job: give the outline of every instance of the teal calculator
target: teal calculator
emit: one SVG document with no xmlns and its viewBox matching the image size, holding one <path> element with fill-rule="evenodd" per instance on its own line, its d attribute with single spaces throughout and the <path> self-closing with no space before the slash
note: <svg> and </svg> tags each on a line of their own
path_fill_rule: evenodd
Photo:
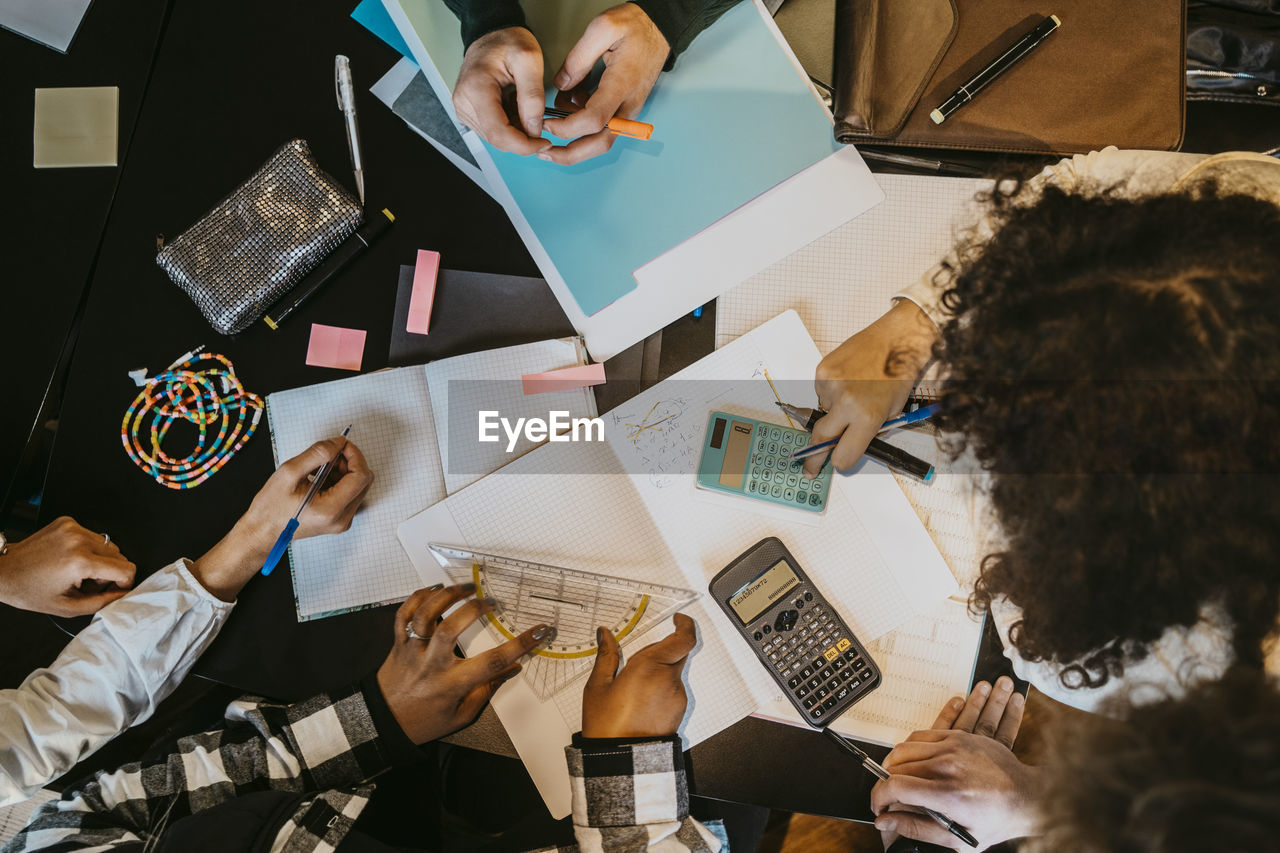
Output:
<svg viewBox="0 0 1280 853">
<path fill-rule="evenodd" d="M 832 478 L 832 467 L 826 464 L 819 476 L 810 481 L 803 476 L 801 463 L 791 463 L 789 455 L 809 445 L 810 434 L 804 430 L 785 427 L 715 410 L 710 414 L 699 461 L 697 483 L 699 488 L 739 495 L 820 514 L 826 510 Z"/>
</svg>

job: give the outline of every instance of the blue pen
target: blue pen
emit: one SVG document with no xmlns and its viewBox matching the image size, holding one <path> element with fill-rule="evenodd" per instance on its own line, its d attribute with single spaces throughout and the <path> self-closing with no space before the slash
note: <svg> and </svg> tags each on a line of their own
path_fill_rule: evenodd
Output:
<svg viewBox="0 0 1280 853">
<path fill-rule="evenodd" d="M 345 448 L 347 437 L 352 427 L 348 425 L 342 432 L 343 443 L 336 454 L 316 473 L 309 489 L 298 509 L 280 534 L 269 553 L 261 570 L 263 576 L 270 575 L 289 546 L 295 533 L 299 526 L 299 517 L 312 499 L 324 485 Z"/>
<path fill-rule="evenodd" d="M 938 411 L 939 404 L 932 404 L 884 422 L 876 434 L 882 433 L 890 429 L 918 422 L 927 419 Z M 827 441 L 806 447 L 795 452 L 788 458 L 792 461 L 799 461 L 837 444 L 840 438 Z"/>
<path fill-rule="evenodd" d="M 939 408 L 939 404 L 935 403 L 920 408 L 884 422 L 877 434 L 882 433 L 890 429 L 914 423 L 927 419 L 936 413 Z"/>
</svg>

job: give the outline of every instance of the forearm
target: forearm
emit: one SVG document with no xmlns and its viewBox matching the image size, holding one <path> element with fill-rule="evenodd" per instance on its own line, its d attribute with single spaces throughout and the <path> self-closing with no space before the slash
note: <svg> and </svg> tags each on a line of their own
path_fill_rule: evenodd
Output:
<svg viewBox="0 0 1280 853">
<path fill-rule="evenodd" d="M 19 688 L 0 693 L 6 712 L 0 716 L 0 805 L 19 801 L 68 769 L 122 731 L 151 715 L 158 704 L 179 684 L 222 627 L 233 606 L 214 597 L 197 582 L 182 560 L 152 575 L 128 595 L 101 611 L 49 666 L 32 673 Z"/>
<path fill-rule="evenodd" d="M 513 26 L 525 26 L 524 14 L 517 0 L 444 0 L 445 4 L 458 16 L 461 26 L 461 33 L 464 50 L 479 38 L 491 32 Z"/>
<path fill-rule="evenodd" d="M 203 556 L 192 564 L 191 572 L 210 593 L 225 602 L 233 602 L 241 590 L 260 570 L 280 530 L 270 530 L 247 514 L 240 518 L 230 532 Z"/>
<path fill-rule="evenodd" d="M 671 68 L 676 58 L 686 49 L 696 36 L 717 20 L 724 13 L 740 0 L 631 0 L 645 12 L 658 28 L 672 50 L 666 64 L 666 71 Z"/>
<path fill-rule="evenodd" d="M 75 847 L 153 840 L 162 827 L 200 810 L 211 808 L 254 791 L 333 792 L 349 788 L 389 767 L 398 759 L 380 736 L 363 689 L 354 687 L 289 705 L 279 705 L 247 697 L 229 705 L 224 728 L 178 739 L 168 753 L 144 764 L 134 763 L 97 777 L 81 789 L 67 793 L 56 809 L 45 808 L 34 818 L 27 831 L 40 838 L 41 846 L 53 844 Z M 357 788 L 351 798 L 357 813 L 365 798 Z M 326 839 L 335 843 L 341 840 L 340 834 Z M 39 849 L 19 844 L 18 850 Z"/>
<path fill-rule="evenodd" d="M 673 738 L 610 747 L 577 736 L 566 752 L 573 790 L 573 826 L 581 853 L 633 853 L 663 847 L 677 840 L 683 849 L 713 853 L 724 848 L 722 837 L 690 816 L 686 774 L 679 738 Z"/>
</svg>

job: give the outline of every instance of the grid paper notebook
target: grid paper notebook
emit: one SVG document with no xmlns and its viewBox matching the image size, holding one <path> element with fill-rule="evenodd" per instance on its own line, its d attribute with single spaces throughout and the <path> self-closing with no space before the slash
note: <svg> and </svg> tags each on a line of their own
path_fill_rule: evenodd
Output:
<svg viewBox="0 0 1280 853">
<path fill-rule="evenodd" d="M 478 471 L 493 470 L 534 446 L 525 440 L 508 456 L 504 442 L 463 448 L 464 461 L 450 459 L 446 442 L 451 380 L 468 380 L 458 386 L 457 410 L 493 406 L 507 417 L 546 416 L 551 398 L 557 407 L 588 418 L 596 413 L 589 389 L 513 398 L 510 388 L 519 388 L 521 375 L 581 364 L 585 350 L 579 337 L 541 342 L 454 357 L 429 364 L 382 371 L 268 395 L 267 406 L 276 465 L 323 438 L 337 435 L 351 423 L 350 440 L 362 451 L 375 478 L 349 531 L 342 534 L 296 540 L 289 548 L 298 620 L 305 621 L 402 600 L 420 586 L 417 573 L 396 541 L 395 528 L 402 520 L 445 497 L 449 486 L 463 479 L 449 475 L 445 467 L 451 460 L 456 470 Z"/>
<path fill-rule="evenodd" d="M 975 194 L 990 187 L 990 181 L 927 176 L 877 175 L 886 196 L 885 202 L 722 295 L 717 304 L 716 345 L 724 346 L 779 310 L 796 309 L 824 356 L 885 312 L 893 295 L 930 273 L 979 215 Z M 833 723 L 838 730 L 859 738 L 893 746 L 916 729 L 929 728 L 946 699 L 967 693 L 981 636 L 981 622 L 969 616 L 964 603 L 950 600 L 934 614 L 916 618 L 867 645 L 884 672 L 884 685 Z M 980 560 L 972 475 L 938 473 L 930 486 L 896 473 L 895 478 L 962 588 L 970 589 Z M 890 441 L 943 470 L 942 455 L 931 430 L 898 430 Z M 785 700 L 779 699 L 761 709 L 759 715 L 799 725 L 801 721 Z"/>
<path fill-rule="evenodd" d="M 775 381 L 811 376 L 819 356 L 795 314 L 790 311 L 611 411 L 606 417 L 606 443 L 546 445 L 402 524 L 399 537 L 427 583 L 440 580 L 441 572 L 426 552 L 427 542 L 455 545 L 608 575 L 628 576 L 704 592 L 712 576 L 763 536 L 778 535 L 862 640 L 869 641 L 932 609 L 957 589 L 945 566 L 891 477 L 842 478 L 833 488 L 828 512 L 815 526 L 810 519 L 790 521 L 756 511 L 756 503 L 745 498 L 695 491 L 693 484 L 708 413 L 714 409 L 777 421 L 775 398 L 762 372 L 767 368 Z M 712 736 L 771 699 L 778 691 L 728 616 L 705 597 L 684 610 L 697 621 L 701 644 L 688 663 L 691 708 L 682 732 L 690 746 Z M 581 721 L 581 690 L 572 684 L 549 700 L 540 700 L 517 678 L 496 694 L 493 705 L 553 813 L 567 812 L 569 787 L 562 749 Z M 464 638 L 463 648 L 471 655 L 497 644 L 487 632 L 476 630 Z M 634 429 L 657 405 L 670 415 L 660 431 Z M 635 641 L 635 649 L 671 631 L 669 620 Z M 596 472 L 566 478 L 564 470 Z"/>
</svg>

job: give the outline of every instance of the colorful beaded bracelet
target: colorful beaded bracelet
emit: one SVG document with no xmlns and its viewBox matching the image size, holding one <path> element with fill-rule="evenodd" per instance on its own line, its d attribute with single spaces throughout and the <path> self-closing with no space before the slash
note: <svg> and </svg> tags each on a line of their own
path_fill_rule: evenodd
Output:
<svg viewBox="0 0 1280 853">
<path fill-rule="evenodd" d="M 262 398 L 246 391 L 236 375 L 231 360 L 220 354 L 202 352 L 202 347 L 183 357 L 161 373 L 146 379 L 142 389 L 124 415 L 120 438 L 128 456 L 135 464 L 160 484 L 173 489 L 190 489 L 202 483 L 223 467 L 252 437 L 265 407 Z M 161 446 L 173 423 L 181 419 L 194 424 L 198 430 L 195 448 L 184 458 L 178 459 L 166 453 Z M 211 435 L 211 427 L 215 423 L 217 435 Z"/>
</svg>

